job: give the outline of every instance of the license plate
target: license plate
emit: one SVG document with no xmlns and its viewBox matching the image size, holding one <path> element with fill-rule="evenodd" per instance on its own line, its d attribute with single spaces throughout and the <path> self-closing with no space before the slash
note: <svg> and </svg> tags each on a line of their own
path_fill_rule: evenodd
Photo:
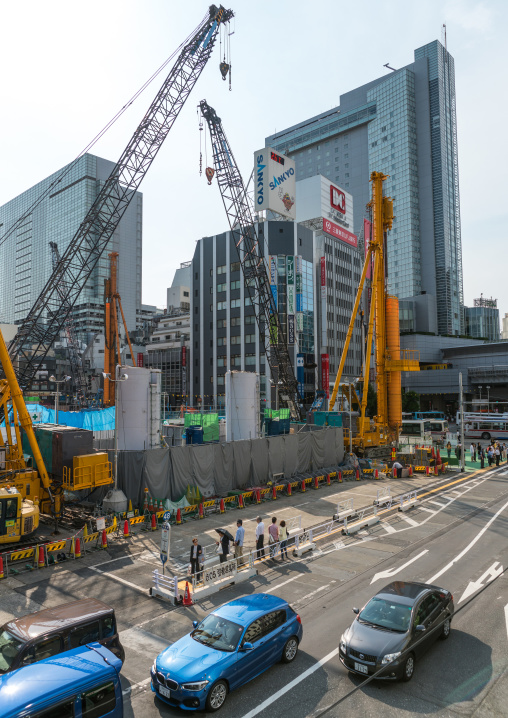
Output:
<svg viewBox="0 0 508 718">
<path fill-rule="evenodd" d="M 171 696 L 171 690 L 163 686 L 159 686 L 159 691 L 161 695 L 167 698 L 170 698 Z"/>
<path fill-rule="evenodd" d="M 355 662 L 354 665 L 355 670 L 362 673 L 367 674 L 368 672 L 368 667 L 365 665 Z"/>
</svg>

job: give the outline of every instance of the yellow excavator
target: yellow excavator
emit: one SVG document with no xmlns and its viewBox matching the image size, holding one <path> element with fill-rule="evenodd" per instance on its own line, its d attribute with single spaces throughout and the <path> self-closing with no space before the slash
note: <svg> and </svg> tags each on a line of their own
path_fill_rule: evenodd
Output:
<svg viewBox="0 0 508 718">
<path fill-rule="evenodd" d="M 360 414 L 357 420 L 357 428 L 351 442 L 357 454 L 371 455 L 374 447 L 381 449 L 397 441 L 402 419 L 401 371 L 419 371 L 419 351 L 400 349 L 399 311 L 398 298 L 387 294 L 385 266 L 386 235 L 393 222 L 393 200 L 383 195 L 383 182 L 389 177 L 379 172 L 373 172 L 371 176 L 372 194 L 369 206 L 372 212 L 372 236 L 366 254 L 362 273 L 335 383 L 329 405 L 330 412 L 334 408 L 339 390 L 349 404 L 357 404 Z M 373 264 L 372 289 L 363 376 L 354 384 L 340 383 L 369 267 Z M 372 347 L 375 337 L 375 371 L 377 395 L 377 415 L 372 419 L 366 416 L 367 398 Z M 356 390 L 356 384 L 364 383 L 360 398 Z"/>
<path fill-rule="evenodd" d="M 105 452 L 73 457 L 73 469 L 68 470 L 64 467 L 62 476 L 57 478 L 49 475 L 44 462 L 27 408 L 2 334 L 0 329 L 0 362 L 6 378 L 0 380 L 0 407 L 5 418 L 5 441 L 0 431 L 0 545 L 16 542 L 31 535 L 39 525 L 40 513 L 52 515 L 57 529 L 62 512 L 64 490 L 75 491 L 94 488 L 112 483 L 111 465 Z M 31 466 L 31 457 L 24 455 L 22 445 L 22 430 L 26 435 L 35 464 L 35 468 Z M 12 422 L 10 411 L 12 406 Z"/>
</svg>

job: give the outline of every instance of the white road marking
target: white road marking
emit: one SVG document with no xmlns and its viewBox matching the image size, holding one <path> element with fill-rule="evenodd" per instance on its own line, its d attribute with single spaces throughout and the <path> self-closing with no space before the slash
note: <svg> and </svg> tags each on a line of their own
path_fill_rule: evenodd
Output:
<svg viewBox="0 0 508 718">
<path fill-rule="evenodd" d="M 297 599 L 296 604 L 300 604 L 301 602 L 310 598 L 324 590 L 328 589 L 330 587 L 330 583 L 326 585 L 322 586 L 308 594 L 304 596 Z"/>
<path fill-rule="evenodd" d="M 262 591 L 265 593 L 269 593 L 276 590 L 289 583 L 302 577 L 300 573 L 298 575 L 291 578 L 278 585 L 266 590 L 267 591 Z"/>
<path fill-rule="evenodd" d="M 421 505 L 417 507 L 419 508 L 417 509 L 425 511 L 433 515 L 434 515 L 437 513 L 436 511 Z"/>
<path fill-rule="evenodd" d="M 151 679 L 150 677 L 146 679 L 145 678 L 142 682 L 132 684 L 122 691 L 122 695 L 126 695 L 130 693 L 136 688 L 141 688 L 150 683 Z"/>
<path fill-rule="evenodd" d="M 397 529 L 392 526 L 391 524 L 386 521 L 381 521 L 381 526 L 385 529 L 388 534 L 392 534 L 397 532 Z"/>
<path fill-rule="evenodd" d="M 458 602 L 459 604 L 484 586 L 484 582 L 488 583 L 496 578 L 503 573 L 504 570 L 502 565 L 495 561 L 490 568 L 486 570 L 482 576 L 476 581 L 469 583 Z"/>
<path fill-rule="evenodd" d="M 414 527 L 415 526 L 419 526 L 419 523 L 402 512 L 400 512 L 400 514 L 399 518 L 403 519 L 405 521 L 410 525 Z"/>
<path fill-rule="evenodd" d="M 244 718 L 252 718 L 264 710 L 290 690 L 318 670 L 338 654 L 340 648 L 335 648 L 333 651 L 316 663 L 299 676 L 268 698 L 258 706 L 242 717 Z"/>
<path fill-rule="evenodd" d="M 449 505 L 448 504 L 444 504 L 434 500 L 427 500 L 427 503 L 431 503 L 441 508 L 445 508 Z"/>
<path fill-rule="evenodd" d="M 404 569 L 422 556 L 428 553 L 428 549 L 424 550 L 401 566 L 392 568 L 375 574 L 370 583 L 371 584 L 381 578 L 388 578 L 393 576 Z"/>
<path fill-rule="evenodd" d="M 110 563 L 135 557 L 140 555 L 146 553 L 146 549 L 142 550 L 144 551 L 137 552 L 133 554 L 128 554 L 96 564 L 94 568 L 96 568 Z M 88 568 L 93 568 L 90 566 L 88 566 Z"/>
<path fill-rule="evenodd" d="M 449 563 L 435 575 L 426 582 L 429 583 L 433 583 L 443 574 L 456 563 L 472 548 L 488 529 L 490 526 L 496 519 L 508 506 L 508 502 L 499 509 L 499 510 L 487 523 L 479 532 L 471 542 Z"/>
<path fill-rule="evenodd" d="M 96 572 L 101 575 L 105 576 L 114 580 L 130 587 L 140 592 L 146 596 L 148 596 L 148 590 L 137 585 L 124 579 L 109 572 L 101 571 L 96 567 L 92 566 L 88 566 L 89 569 Z"/>
</svg>

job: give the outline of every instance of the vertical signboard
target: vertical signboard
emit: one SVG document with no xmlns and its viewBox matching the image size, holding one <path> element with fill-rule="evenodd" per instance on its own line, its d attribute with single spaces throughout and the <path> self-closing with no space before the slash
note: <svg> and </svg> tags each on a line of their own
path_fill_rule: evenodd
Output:
<svg viewBox="0 0 508 718">
<path fill-rule="evenodd" d="M 268 148 L 264 148 L 254 153 L 254 201 L 256 210 L 271 210 L 290 219 L 295 220 L 295 206 L 296 184 L 295 161 Z"/>
<path fill-rule="evenodd" d="M 185 397 L 187 393 L 187 373 L 186 350 L 186 346 L 182 346 L 181 351 L 182 376 L 182 396 Z"/>
<path fill-rule="evenodd" d="M 138 352 L 137 355 L 137 366 L 139 367 L 143 367 L 144 365 L 144 356 L 142 352 Z"/>
<path fill-rule="evenodd" d="M 297 354 L 296 363 L 297 372 L 298 392 L 303 401 L 304 395 L 304 355 L 300 353 Z"/>
<path fill-rule="evenodd" d="M 292 315 L 288 315 L 288 344 L 292 346 L 295 342 L 295 316 L 293 313 Z"/>
<path fill-rule="evenodd" d="M 278 342 L 278 329 L 277 320 L 276 316 L 272 314 L 270 317 L 270 344 L 275 346 Z"/>
<path fill-rule="evenodd" d="M 287 298 L 287 310 L 288 332 L 288 344 L 295 344 L 295 285 L 295 257 L 292 255 L 288 255 L 286 259 Z"/>
<path fill-rule="evenodd" d="M 278 278 L 277 269 L 277 255 L 269 255 L 269 268 L 270 286 L 274 302 L 276 308 L 278 308 L 277 291 L 277 276 Z"/>
<path fill-rule="evenodd" d="M 321 298 L 325 298 L 326 296 L 326 270 L 325 257 L 321 257 L 320 259 L 321 279 Z"/>
<path fill-rule="evenodd" d="M 301 332 L 303 332 L 304 329 L 303 314 L 302 312 L 297 312 L 296 317 L 296 331 Z"/>
<path fill-rule="evenodd" d="M 303 277 L 302 275 L 303 261 L 301 256 L 297 256 L 296 259 L 296 312 L 303 312 Z"/>
<path fill-rule="evenodd" d="M 322 383 L 322 390 L 326 393 L 326 397 L 329 398 L 329 354 L 321 354 L 321 361 Z"/>
</svg>

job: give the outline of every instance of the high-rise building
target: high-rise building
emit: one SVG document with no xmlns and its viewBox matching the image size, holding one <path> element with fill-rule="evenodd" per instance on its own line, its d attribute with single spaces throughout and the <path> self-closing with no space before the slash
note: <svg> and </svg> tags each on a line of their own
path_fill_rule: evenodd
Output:
<svg viewBox="0 0 508 718">
<path fill-rule="evenodd" d="M 464 307 L 465 317 L 466 334 L 471 337 L 486 339 L 490 341 L 499 341 L 500 337 L 500 323 L 499 310 L 497 307 L 497 299 L 488 299 L 483 296 L 474 300 L 474 307 Z"/>
<path fill-rule="evenodd" d="M 25 318 L 52 273 L 52 256 L 49 242 L 56 242 L 60 255 L 63 255 L 79 226 L 114 167 L 114 163 L 90 154 L 84 154 L 63 178 L 59 179 L 66 168 L 53 174 L 0 207 L 0 261 L 2 268 L 2 281 L 0 285 L 0 322 L 19 323 Z M 104 281 L 109 275 L 108 252 L 119 252 L 118 269 L 118 287 L 128 328 L 133 331 L 136 327 L 136 319 L 141 310 L 142 232 L 142 193 L 136 192 L 110 242 L 89 279 L 74 310 L 74 318 L 78 336 L 85 342 L 90 340 L 96 332 L 103 331 Z M 22 215 L 24 219 L 5 240 L 1 240 Z M 50 190 L 42 201 L 35 204 L 48 189 Z"/>
<path fill-rule="evenodd" d="M 354 197 L 353 233 L 360 236 L 367 203 L 370 198 L 370 173 L 380 170 L 390 177 L 385 184 L 385 193 L 393 198 L 395 218 L 392 231 L 388 235 L 387 268 L 388 291 L 402 299 L 418 297 L 417 330 L 456 335 L 464 334 L 463 311 L 462 259 L 461 247 L 454 59 L 437 40 L 416 50 L 411 64 L 340 96 L 340 105 L 268 137 L 265 144 L 296 160 L 297 181 L 320 173 L 336 182 Z"/>
</svg>

